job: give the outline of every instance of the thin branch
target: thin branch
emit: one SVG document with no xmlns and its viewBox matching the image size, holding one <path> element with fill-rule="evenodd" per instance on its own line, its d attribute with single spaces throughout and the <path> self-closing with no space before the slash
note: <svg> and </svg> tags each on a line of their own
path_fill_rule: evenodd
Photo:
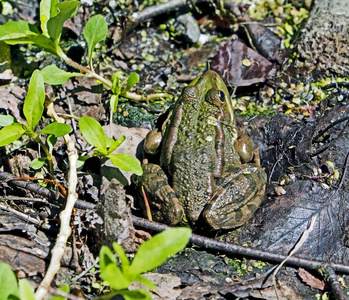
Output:
<svg viewBox="0 0 349 300">
<path fill-rule="evenodd" d="M 67 148 L 69 162 L 68 182 L 69 184 L 66 205 L 65 209 L 60 214 L 60 230 L 54 247 L 52 250 L 50 263 L 45 275 L 38 288 L 35 295 L 36 300 L 43 300 L 49 291 L 51 283 L 54 277 L 60 269 L 60 263 L 65 250 L 67 241 L 71 233 L 70 222 L 74 206 L 78 198 L 76 191 L 78 179 L 77 180 L 76 166 L 78 158 L 74 143 L 68 134 L 64 136 L 64 138 Z M 53 102 L 48 107 L 47 112 L 58 122 L 62 123 L 65 121 L 57 115 L 53 108 Z"/>
<path fill-rule="evenodd" d="M 31 217 L 26 214 L 21 212 L 14 209 L 9 206 L 8 206 L 1 204 L 0 205 L 0 209 L 3 210 L 10 212 L 14 214 L 21 219 L 27 222 L 30 222 L 36 225 L 41 225 L 39 220 L 36 219 Z"/>
<path fill-rule="evenodd" d="M 46 199 L 38 198 L 25 197 L 11 196 L 3 196 L 0 198 L 6 201 L 15 201 L 32 202 L 37 202 L 49 205 L 51 205 Z"/>
<path fill-rule="evenodd" d="M 65 200 L 63 198 L 59 196 L 57 192 L 44 187 L 38 184 L 25 182 L 26 181 L 9 181 L 14 178 L 15 178 L 12 174 L 5 172 L 1 172 L 0 170 L 0 181 L 8 181 L 8 184 L 25 189 L 31 192 L 47 198 L 49 202 L 48 203 L 44 201 L 42 201 L 46 203 L 49 205 L 54 206 L 58 206 L 53 204 L 51 203 L 61 203 Z M 90 210 L 94 209 L 95 205 L 91 203 L 82 200 L 78 200 L 76 203 L 75 207 L 81 209 Z"/>
<path fill-rule="evenodd" d="M 333 269 L 329 266 L 325 266 L 325 267 L 321 272 L 327 282 L 328 282 L 335 297 L 335 299 L 340 300 L 348 300 L 348 299 L 344 292 L 342 287 L 339 282 L 337 278 L 337 276 Z"/>
<path fill-rule="evenodd" d="M 239 255 L 255 259 L 277 263 L 282 262 L 286 257 L 286 255 L 276 253 L 237 245 L 219 241 L 208 238 L 195 234 L 190 237 L 190 242 L 201 247 L 215 250 L 229 254 Z M 349 265 L 346 265 L 324 261 L 306 259 L 293 256 L 286 261 L 287 265 L 306 268 L 306 269 L 317 270 L 327 265 L 331 266 L 335 271 L 347 274 L 349 274 Z M 133 221 L 134 225 L 148 230 L 152 230 L 157 232 L 172 228 L 171 227 L 155 222 L 146 220 L 138 217 L 133 216 Z"/>
<path fill-rule="evenodd" d="M 41 185 L 24 181 L 9 181 L 15 178 L 12 174 L 5 172 L 0 172 L 0 181 L 8 181 L 8 184 L 11 185 L 22 188 L 46 198 L 51 202 L 55 202 L 60 198 L 59 194 L 55 191 L 46 188 L 41 186 Z"/>
<path fill-rule="evenodd" d="M 286 258 L 282 261 L 274 271 L 272 274 L 273 282 L 274 287 L 277 299 L 279 299 L 276 283 L 276 275 L 277 273 L 281 268 L 290 258 L 292 256 L 295 254 L 308 238 L 312 230 L 313 230 L 316 219 L 316 216 L 313 216 L 311 220 L 308 228 L 304 231 L 299 240 L 289 253 Z"/>
<path fill-rule="evenodd" d="M 192 7 L 196 4 L 203 2 L 208 2 L 210 3 L 215 2 L 217 6 L 223 4 L 224 7 L 234 13 L 234 10 L 242 4 L 232 0 L 217 1 L 201 0 L 172 0 L 165 3 L 149 7 L 141 11 L 133 13 L 132 17 L 132 21 L 136 22 L 138 24 L 146 21 L 153 18 L 161 15 L 165 13 L 170 13 L 174 11 L 178 11 L 184 7 Z"/>
<path fill-rule="evenodd" d="M 345 121 L 349 120 L 349 116 L 345 116 L 345 117 L 339 119 L 331 123 L 324 129 L 319 131 L 319 133 L 314 137 L 313 137 L 312 141 L 313 143 L 318 141 L 319 138 L 327 131 L 338 124 Z"/>
</svg>

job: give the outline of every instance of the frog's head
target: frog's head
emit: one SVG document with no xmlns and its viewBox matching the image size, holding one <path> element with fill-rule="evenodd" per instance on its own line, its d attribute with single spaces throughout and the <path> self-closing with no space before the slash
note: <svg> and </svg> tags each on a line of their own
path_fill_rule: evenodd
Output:
<svg viewBox="0 0 349 300">
<path fill-rule="evenodd" d="M 231 123 L 235 122 L 234 111 L 233 113 L 232 102 L 227 88 L 222 78 L 214 71 L 210 70 L 205 72 L 202 76 L 200 76 L 190 83 L 189 86 L 195 86 L 200 93 L 199 97 L 203 99 L 208 96 L 211 99 L 213 99 L 217 96 L 223 105 L 225 111 L 227 111 L 230 116 Z"/>
</svg>

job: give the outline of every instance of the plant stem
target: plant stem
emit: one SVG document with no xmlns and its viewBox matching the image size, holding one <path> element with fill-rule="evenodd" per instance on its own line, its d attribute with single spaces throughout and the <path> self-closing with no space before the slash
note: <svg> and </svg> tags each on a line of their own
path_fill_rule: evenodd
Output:
<svg viewBox="0 0 349 300">
<path fill-rule="evenodd" d="M 173 97 L 173 96 L 167 93 L 156 93 L 145 96 L 134 93 L 128 92 L 123 92 L 125 93 L 121 93 L 120 96 L 137 101 L 149 101 L 154 99 L 163 98 L 169 98 Z"/>
<path fill-rule="evenodd" d="M 52 179 L 53 177 L 54 179 L 54 171 L 52 158 L 51 154 L 45 144 L 43 143 L 39 137 L 40 136 L 37 136 L 33 139 L 39 143 L 41 147 L 44 151 L 46 155 L 47 160 L 49 167 L 49 173 Z"/>
<path fill-rule="evenodd" d="M 75 68 L 83 72 L 100 81 L 109 88 L 111 89 L 112 87 L 112 82 L 104 78 L 87 67 L 83 66 L 69 58 L 68 56 L 61 51 L 59 51 L 59 55 L 66 63 Z"/>
<path fill-rule="evenodd" d="M 59 48 L 57 52 L 60 58 L 62 59 L 68 64 L 84 73 L 88 74 L 92 77 L 100 81 L 101 82 L 110 89 L 112 88 L 112 82 L 108 80 L 96 73 L 92 70 L 91 69 L 76 62 L 71 59 Z M 159 93 L 151 94 L 146 96 L 140 95 L 134 93 L 126 92 L 125 92 L 120 94 L 120 96 L 137 101 L 149 101 L 153 99 L 160 98 L 170 98 L 173 96 L 167 93 Z"/>
</svg>

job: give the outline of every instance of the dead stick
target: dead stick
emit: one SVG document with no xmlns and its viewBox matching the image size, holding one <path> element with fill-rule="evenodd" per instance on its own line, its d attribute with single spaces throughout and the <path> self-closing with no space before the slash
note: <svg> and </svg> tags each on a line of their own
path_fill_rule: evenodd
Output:
<svg viewBox="0 0 349 300">
<path fill-rule="evenodd" d="M 219 241 L 201 236 L 196 234 L 191 235 L 190 242 L 201 247 L 224 252 L 224 253 L 238 255 L 249 257 L 255 259 L 277 263 L 281 262 L 288 256 L 282 254 L 246 247 Z M 306 269 L 317 270 L 327 265 L 331 266 L 334 271 L 349 274 L 349 266 L 341 264 L 323 261 L 306 259 L 293 256 L 286 261 L 287 265 L 306 268 Z M 159 232 L 171 228 L 171 227 L 155 222 L 146 220 L 138 217 L 133 216 L 133 221 L 134 225 L 142 228 Z"/>
</svg>

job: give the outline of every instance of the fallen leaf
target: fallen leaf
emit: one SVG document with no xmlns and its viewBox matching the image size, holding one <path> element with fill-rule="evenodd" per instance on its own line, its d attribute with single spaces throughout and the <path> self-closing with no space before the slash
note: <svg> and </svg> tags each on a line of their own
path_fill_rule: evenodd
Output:
<svg viewBox="0 0 349 300">
<path fill-rule="evenodd" d="M 324 281 L 317 278 L 308 272 L 304 269 L 303 268 L 299 268 L 298 274 L 302 281 L 311 287 L 319 290 L 324 291 L 326 285 Z"/>
<path fill-rule="evenodd" d="M 242 86 L 247 86 L 258 83 L 265 82 L 267 78 L 275 75 L 276 70 L 273 64 L 265 58 L 238 40 L 230 40 L 223 43 L 222 46 L 214 58 L 211 65 L 211 69 L 217 72 L 223 79 L 227 83 L 231 86 L 237 87 Z"/>
</svg>

